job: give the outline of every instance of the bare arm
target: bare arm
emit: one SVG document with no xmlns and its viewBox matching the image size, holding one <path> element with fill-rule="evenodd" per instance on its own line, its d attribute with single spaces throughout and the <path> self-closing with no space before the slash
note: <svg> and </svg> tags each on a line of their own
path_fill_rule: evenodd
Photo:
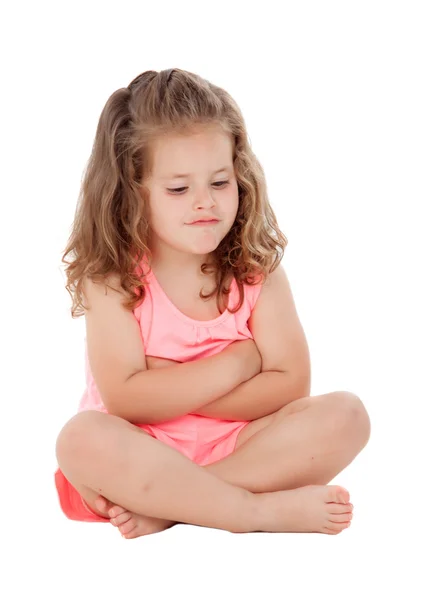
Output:
<svg viewBox="0 0 427 600">
<path fill-rule="evenodd" d="M 89 279 L 85 280 L 83 292 L 88 305 L 85 311 L 88 358 L 92 373 L 103 402 L 108 412 L 135 423 L 160 423 L 189 413 L 225 395 L 241 383 L 259 373 L 261 366 L 260 352 L 254 350 L 253 340 L 232 342 L 225 350 L 216 355 L 162 369 L 148 370 L 140 326 L 134 314 L 123 306 L 123 294 L 117 277 L 110 276 L 105 283 L 96 283 Z"/>
<path fill-rule="evenodd" d="M 254 420 L 275 412 L 285 405 L 296 399 L 309 395 L 311 389 L 299 379 L 293 378 L 287 373 L 275 371 L 265 371 L 254 375 L 251 379 L 242 383 L 222 397 L 192 412 L 197 415 L 228 420 Z M 148 369 L 162 368 L 179 363 L 175 361 L 154 357 L 146 356 Z"/>
<path fill-rule="evenodd" d="M 223 397 L 194 411 L 197 415 L 228 420 L 254 420 L 275 412 L 285 405 L 299 398 L 309 395 L 309 388 L 304 388 L 301 380 L 294 378 L 288 373 L 272 371 L 265 371 L 242 383 Z"/>
<path fill-rule="evenodd" d="M 254 420 L 275 412 L 285 405 L 299 398 L 309 395 L 310 389 L 306 382 L 304 388 L 304 382 L 297 378 L 293 378 L 289 373 L 277 371 L 265 371 L 254 375 L 251 379 L 242 383 L 220 398 L 193 411 L 194 414 L 213 418 L 229 420 Z M 163 368 L 180 363 L 176 361 L 147 356 L 147 369 Z"/>
<path fill-rule="evenodd" d="M 195 411 L 205 405 L 227 394 L 247 378 L 247 370 L 229 345 L 223 352 L 212 356 L 189 362 L 158 368 L 143 370 L 132 375 L 121 388 L 120 393 L 121 397 L 116 399 L 114 406 L 114 414 L 134 423 L 154 424 L 173 419 Z"/>
<path fill-rule="evenodd" d="M 221 352 L 212 356 L 184 363 L 172 364 L 175 362 L 153 357 L 145 357 L 146 368 L 130 376 L 121 388 L 110 412 L 131 422 L 153 424 L 164 422 L 194 412 L 204 406 L 226 395 L 235 388 L 258 373 L 261 367 L 261 357 L 252 339 L 234 342 Z"/>
<path fill-rule="evenodd" d="M 199 415 L 234 420 L 252 420 L 277 411 L 283 406 L 299 398 L 310 395 L 311 382 L 309 349 L 303 329 L 299 319 L 289 282 L 283 267 L 279 266 L 266 281 L 248 322 L 255 343 L 261 354 L 262 360 L 261 373 L 244 382 L 223 397 L 196 411 Z"/>
</svg>

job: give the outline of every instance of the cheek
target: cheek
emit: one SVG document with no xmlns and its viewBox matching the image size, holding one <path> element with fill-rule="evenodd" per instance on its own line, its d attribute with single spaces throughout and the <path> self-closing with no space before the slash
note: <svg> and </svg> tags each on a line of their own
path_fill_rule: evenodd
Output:
<svg viewBox="0 0 427 600">
<path fill-rule="evenodd" d="M 223 207 L 224 214 L 233 222 L 237 214 L 239 201 L 238 194 L 237 185 L 236 188 L 225 200 Z"/>
<path fill-rule="evenodd" d="M 178 206 L 171 203 L 158 202 L 155 207 L 152 208 L 151 215 L 151 225 L 154 231 L 158 234 L 169 232 L 170 233 L 174 232 L 183 220 L 182 210 L 179 210 Z"/>
</svg>

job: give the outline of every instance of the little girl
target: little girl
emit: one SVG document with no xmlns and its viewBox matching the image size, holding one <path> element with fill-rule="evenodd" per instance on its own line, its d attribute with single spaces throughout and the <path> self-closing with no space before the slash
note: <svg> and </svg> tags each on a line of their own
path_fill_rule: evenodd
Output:
<svg viewBox="0 0 427 600">
<path fill-rule="evenodd" d="M 166 529 L 179 522 L 240 532 L 261 531 L 339 533 L 351 523 L 353 509 L 347 489 L 327 484 L 353 460 L 370 438 L 370 420 L 360 398 L 345 390 L 310 397 L 310 353 L 281 261 L 287 243 L 269 203 L 264 172 L 250 146 L 243 117 L 233 98 L 224 90 L 188 71 L 172 69 L 160 72 L 146 71 L 110 96 L 100 116 L 91 157 L 86 170 L 72 232 L 62 259 L 67 265 L 67 290 L 72 298 L 72 317 L 86 315 L 86 387 L 76 414 L 66 423 L 57 437 L 55 481 L 61 508 L 69 520 L 111 522 L 128 539 Z"/>
</svg>

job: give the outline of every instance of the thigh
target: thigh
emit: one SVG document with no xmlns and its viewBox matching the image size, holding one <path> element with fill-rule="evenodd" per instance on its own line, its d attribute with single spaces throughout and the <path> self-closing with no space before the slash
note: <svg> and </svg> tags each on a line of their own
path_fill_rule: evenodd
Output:
<svg viewBox="0 0 427 600">
<path fill-rule="evenodd" d="M 257 419 L 255 419 L 247 423 L 240 431 L 237 437 L 236 444 L 234 450 L 235 450 L 247 441 L 254 435 L 258 432 L 262 430 L 273 422 L 275 417 L 277 413 L 273 413 Z"/>
<path fill-rule="evenodd" d="M 238 434 L 235 450 L 247 441 L 259 431 L 272 424 L 282 416 L 286 416 L 304 409 L 308 407 L 313 401 L 313 397 L 304 397 L 293 401 L 271 414 L 249 422 Z"/>
</svg>

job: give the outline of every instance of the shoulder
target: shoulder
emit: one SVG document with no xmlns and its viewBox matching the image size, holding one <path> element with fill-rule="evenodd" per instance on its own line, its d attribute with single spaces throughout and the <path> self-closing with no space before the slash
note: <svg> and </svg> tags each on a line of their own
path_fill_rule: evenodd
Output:
<svg viewBox="0 0 427 600">
<path fill-rule="evenodd" d="M 269 298 L 279 296 L 284 293 L 289 295 L 290 291 L 290 283 L 286 272 L 282 264 L 279 264 L 274 271 L 268 274 L 263 282 L 260 286 L 261 290 L 260 296 L 263 298 Z"/>
<path fill-rule="evenodd" d="M 254 309 L 263 286 L 263 278 L 259 276 L 255 276 L 250 279 L 250 284 L 245 280 L 242 281 L 240 285 L 242 286 L 243 292 L 243 296 L 242 305 L 249 309 L 250 313 Z M 232 296 L 238 304 L 240 299 L 238 289 L 239 285 L 236 278 L 233 279 L 234 289 L 234 297 L 232 293 Z"/>
<path fill-rule="evenodd" d="M 86 275 L 82 281 L 82 293 L 84 300 L 90 304 L 99 302 L 102 298 L 106 296 L 110 299 L 122 301 L 127 295 L 121 285 L 119 274 L 109 274 L 99 281 L 95 281 Z"/>
<path fill-rule="evenodd" d="M 245 293 L 245 297 L 251 305 L 251 309 L 262 304 L 267 305 L 276 300 L 281 294 L 290 292 L 290 285 L 285 271 L 282 265 L 280 263 L 273 272 L 269 273 L 264 277 L 260 277 L 251 284 L 244 284 Z"/>
<path fill-rule="evenodd" d="M 273 272 L 269 273 L 262 283 L 258 286 L 259 292 L 259 296 L 256 304 L 254 308 L 257 314 L 270 314 L 271 319 L 275 315 L 281 314 L 294 315 L 296 311 L 294 299 L 289 280 L 286 272 L 282 264 L 279 264 Z"/>
</svg>

